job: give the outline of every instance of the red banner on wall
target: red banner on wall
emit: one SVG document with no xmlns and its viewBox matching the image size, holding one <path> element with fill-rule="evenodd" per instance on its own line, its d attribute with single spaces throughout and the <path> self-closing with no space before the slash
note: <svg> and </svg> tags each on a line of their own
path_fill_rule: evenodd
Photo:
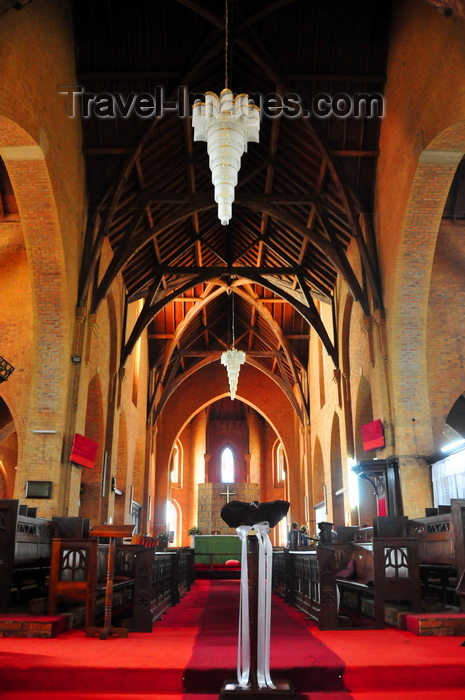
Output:
<svg viewBox="0 0 465 700">
<path fill-rule="evenodd" d="M 93 469 L 98 448 L 98 443 L 86 437 L 76 433 L 74 436 L 70 459 L 70 461 L 78 465 Z"/>
<path fill-rule="evenodd" d="M 386 516 L 387 514 L 387 506 L 386 499 L 387 498 L 383 497 L 378 499 L 377 508 L 377 515 L 380 516 Z"/>
<path fill-rule="evenodd" d="M 376 420 L 361 426 L 362 440 L 364 451 L 369 451 L 377 448 L 381 448 L 385 446 L 385 441 L 382 420 Z"/>
</svg>

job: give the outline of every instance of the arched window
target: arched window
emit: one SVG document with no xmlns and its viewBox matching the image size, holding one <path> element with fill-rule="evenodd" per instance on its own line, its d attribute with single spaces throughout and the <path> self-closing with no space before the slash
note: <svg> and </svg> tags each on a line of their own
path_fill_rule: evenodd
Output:
<svg viewBox="0 0 465 700">
<path fill-rule="evenodd" d="M 274 477 L 274 481 L 275 485 L 283 483 L 286 479 L 286 461 L 284 449 L 282 442 L 279 440 L 277 440 L 274 446 L 273 455 Z"/>
<path fill-rule="evenodd" d="M 181 487 L 182 483 L 183 454 L 182 446 L 179 440 L 177 440 L 173 447 L 171 458 L 170 467 L 170 477 L 172 486 Z"/>
<path fill-rule="evenodd" d="M 167 506 L 167 524 L 169 535 L 169 543 L 175 546 L 179 546 L 178 542 L 179 536 L 178 515 L 177 510 L 173 502 L 168 501 Z"/>
<path fill-rule="evenodd" d="M 277 448 L 277 471 L 278 481 L 285 481 L 286 476 L 285 467 L 285 462 L 284 449 L 282 443 L 280 442 Z"/>
<path fill-rule="evenodd" d="M 234 456 L 232 451 L 230 447 L 225 447 L 221 454 L 221 479 L 222 483 L 234 483 Z"/>
</svg>

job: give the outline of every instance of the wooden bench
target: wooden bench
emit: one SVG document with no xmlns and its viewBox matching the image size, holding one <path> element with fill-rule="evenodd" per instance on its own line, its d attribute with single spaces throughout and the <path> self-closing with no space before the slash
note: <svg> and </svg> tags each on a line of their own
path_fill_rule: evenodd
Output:
<svg viewBox="0 0 465 700">
<path fill-rule="evenodd" d="M 152 546 L 116 544 L 113 590 L 116 598 L 121 599 L 113 614 L 131 620 L 131 630 L 137 632 L 151 632 L 153 622 L 161 616 L 169 607 L 177 604 L 181 596 L 189 590 L 193 579 L 193 551 L 189 548 L 158 552 Z M 94 626 L 97 598 L 104 596 L 106 585 L 107 545 L 98 543 L 96 539 L 65 540 L 53 539 L 53 546 L 48 605 L 48 615 L 55 614 L 58 604 L 81 604 L 85 606 L 85 628 Z"/>
<path fill-rule="evenodd" d="M 422 586 L 425 593 L 440 595 L 442 602 L 460 603 L 463 609 L 465 602 L 463 598 L 451 600 L 451 592 L 456 588 L 456 582 L 450 579 L 459 579 L 465 570 L 465 499 L 451 499 L 450 512 L 407 521 L 406 533 L 419 539 L 419 557 Z"/>
<path fill-rule="evenodd" d="M 357 608 L 361 608 L 361 599 L 364 594 L 374 599 L 375 627 L 382 630 L 385 626 L 384 606 L 386 602 L 409 601 L 414 611 L 420 610 L 421 598 L 418 558 L 418 540 L 414 538 L 376 538 L 370 543 L 349 543 L 320 546 L 313 552 L 277 550 L 273 558 L 273 588 L 279 594 L 284 596 L 287 602 L 294 604 L 317 621 L 320 629 L 337 629 L 339 624 L 338 617 L 337 588 L 343 598 L 346 591 L 355 592 L 357 597 Z M 346 568 L 351 559 L 355 564 L 355 575 L 350 578 L 336 577 L 337 573 Z"/>
<path fill-rule="evenodd" d="M 375 618 L 375 627 L 382 630 L 385 626 L 384 606 L 386 602 L 411 602 L 413 612 L 421 610 L 421 596 L 418 541 L 416 538 L 376 538 L 370 543 L 355 543 L 348 545 L 335 545 L 337 566 L 343 565 L 346 570 L 351 559 L 355 570 L 353 577 L 347 578 L 336 576 L 336 581 L 341 592 L 342 603 L 345 590 L 357 593 L 357 611 L 361 612 L 361 599 L 363 594 L 374 598 Z"/>
<path fill-rule="evenodd" d="M 367 543 L 358 543 L 339 545 L 333 545 L 336 553 L 336 562 L 337 570 L 336 575 L 336 580 L 339 587 L 347 590 L 351 590 L 357 593 L 358 601 L 357 608 L 360 613 L 360 597 L 362 592 L 372 596 L 374 593 L 374 574 L 373 551 L 373 542 Z M 349 577 L 342 577 L 337 574 L 347 569 L 351 564 L 355 572 Z"/>
<path fill-rule="evenodd" d="M 37 597 L 46 595 L 46 591 L 50 567 L 52 534 L 51 523 L 48 519 L 34 518 L 19 514 L 19 501 L 15 499 L 0 499 L 0 612 L 6 612 L 9 608 L 13 597 L 15 604 L 20 605 L 26 603 L 29 597 L 33 596 Z"/>
<path fill-rule="evenodd" d="M 85 606 L 85 628 L 94 626 L 97 596 L 104 594 L 106 586 L 108 545 L 99 543 L 97 539 L 88 538 L 78 539 L 53 538 L 48 601 L 48 615 L 55 615 L 58 603 L 81 604 Z M 135 553 L 130 546 L 125 546 L 125 552 L 120 552 L 118 546 L 115 558 L 114 592 L 124 589 L 130 589 L 130 597 L 133 598 L 134 580 L 134 557 Z"/>
</svg>

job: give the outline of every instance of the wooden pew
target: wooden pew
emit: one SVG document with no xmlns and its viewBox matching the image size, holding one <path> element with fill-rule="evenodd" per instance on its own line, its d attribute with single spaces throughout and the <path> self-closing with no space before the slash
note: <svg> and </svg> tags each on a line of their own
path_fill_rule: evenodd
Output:
<svg viewBox="0 0 465 700">
<path fill-rule="evenodd" d="M 421 593 L 419 567 L 419 551 L 417 539 L 404 537 L 378 538 L 374 537 L 372 543 L 355 543 L 348 545 L 333 545 L 338 552 L 336 559 L 338 565 L 343 564 L 343 569 L 347 569 L 350 560 L 354 562 L 355 574 L 349 578 L 335 577 L 343 598 L 344 590 L 354 591 L 357 595 L 357 608 L 360 613 L 362 594 L 374 597 L 375 617 L 375 628 L 384 630 L 385 624 L 384 606 L 386 602 L 410 601 L 413 611 L 419 611 L 421 606 Z"/>
<path fill-rule="evenodd" d="M 123 596 L 121 611 L 115 610 L 115 617 L 120 612 L 126 618 L 132 618 L 131 629 L 136 632 L 151 632 L 153 623 L 171 606 L 176 604 L 189 589 L 193 580 L 193 551 L 189 548 L 158 552 L 152 546 L 116 544 L 113 590 Z M 55 614 L 58 603 L 85 604 L 85 628 L 94 626 L 97 597 L 104 597 L 106 583 L 107 545 L 98 543 L 96 539 L 65 540 L 53 539 L 53 546 L 48 605 L 48 614 Z"/>
<path fill-rule="evenodd" d="M 373 550 L 373 542 L 367 543 L 351 543 L 342 545 L 334 544 L 336 559 L 337 570 L 336 575 L 336 581 L 341 592 L 341 602 L 344 602 L 344 591 L 350 591 L 355 593 L 357 597 L 357 612 L 361 613 L 361 601 L 362 595 L 367 595 L 374 598 L 374 573 Z M 351 564 L 353 568 L 353 573 L 349 576 L 349 572 L 345 578 L 337 574 L 348 569 Z"/>
<path fill-rule="evenodd" d="M 418 541 L 414 538 L 375 538 L 373 542 L 336 544 L 316 547 L 316 551 L 300 551 L 278 550 L 273 555 L 273 589 L 290 603 L 295 605 L 317 621 L 320 629 L 338 629 L 337 587 L 343 596 L 345 591 L 356 592 L 359 608 L 362 595 L 373 597 L 375 609 L 375 627 L 382 630 L 385 626 L 384 606 L 386 602 L 410 600 L 414 611 L 420 610 L 421 598 L 418 558 Z M 350 559 L 355 563 L 355 575 L 349 579 L 337 577 L 336 573 L 347 567 Z"/>
<path fill-rule="evenodd" d="M 295 605 L 309 616 L 317 621 L 320 630 L 338 629 L 338 612 L 337 601 L 335 552 L 332 547 L 321 546 L 314 550 L 303 550 L 291 551 L 287 549 L 276 549 L 273 553 L 273 589 L 289 603 Z"/>
<path fill-rule="evenodd" d="M 12 593 L 16 595 L 16 604 L 22 604 L 27 602 L 26 590 L 37 596 L 45 596 L 50 566 L 52 533 L 50 520 L 40 518 L 33 518 L 19 514 L 19 501 L 15 499 L 0 499 L 0 612 L 6 612 L 10 605 Z"/>
<path fill-rule="evenodd" d="M 85 627 L 92 627 L 95 623 L 95 614 L 97 597 L 104 594 L 106 585 L 108 545 L 99 543 L 97 539 L 72 539 L 54 538 L 53 542 L 48 601 L 48 615 L 56 614 L 58 603 L 81 604 L 85 605 Z M 129 546 L 121 553 L 118 547 L 115 559 L 114 592 L 127 588 L 134 589 L 134 552 Z"/>
<path fill-rule="evenodd" d="M 451 499 L 451 512 L 408 521 L 406 530 L 409 535 L 417 537 L 419 541 L 419 556 L 421 577 L 423 588 L 426 593 L 437 593 L 438 589 L 433 580 L 439 580 L 439 591 L 443 602 L 448 602 L 448 592 L 455 587 L 456 583 L 449 580 L 453 578 L 460 578 L 465 569 L 465 499 Z M 464 601 L 462 596 L 460 600 L 463 609 Z M 459 602 L 456 598 L 455 603 Z"/>
</svg>

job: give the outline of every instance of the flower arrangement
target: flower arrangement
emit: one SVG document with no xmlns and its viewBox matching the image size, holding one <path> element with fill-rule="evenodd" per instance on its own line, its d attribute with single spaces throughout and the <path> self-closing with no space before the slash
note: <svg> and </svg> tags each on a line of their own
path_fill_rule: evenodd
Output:
<svg viewBox="0 0 465 700">
<path fill-rule="evenodd" d="M 169 532 L 164 531 L 157 534 L 157 541 L 158 541 L 160 545 L 166 546 L 168 544 L 169 538 L 170 537 Z"/>
<path fill-rule="evenodd" d="M 199 527 L 197 526 L 192 526 L 188 531 L 188 535 L 190 536 L 201 535 L 202 533 Z"/>
</svg>

